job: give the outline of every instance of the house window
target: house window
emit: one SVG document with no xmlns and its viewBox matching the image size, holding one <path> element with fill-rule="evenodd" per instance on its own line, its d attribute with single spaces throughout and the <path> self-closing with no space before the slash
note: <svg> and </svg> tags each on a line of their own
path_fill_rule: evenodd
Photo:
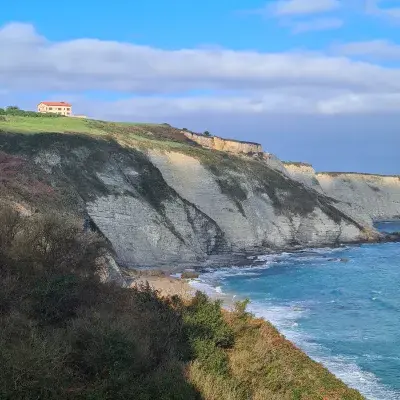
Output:
<svg viewBox="0 0 400 400">
<path fill-rule="evenodd" d="M 61 107 L 59 107 L 58 110 L 61 110 Z"/>
<path fill-rule="evenodd" d="M 50 107 L 49 106 L 49 110 L 52 110 L 54 108 Z"/>
</svg>

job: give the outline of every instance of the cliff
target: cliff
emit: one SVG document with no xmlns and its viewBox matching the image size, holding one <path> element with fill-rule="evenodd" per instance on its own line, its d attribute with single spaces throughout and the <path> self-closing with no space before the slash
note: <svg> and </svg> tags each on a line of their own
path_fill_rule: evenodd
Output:
<svg viewBox="0 0 400 400">
<path fill-rule="evenodd" d="M 283 249 L 295 246 L 320 246 L 346 242 L 375 239 L 378 235 L 356 215 L 349 215 L 339 206 L 339 202 L 308 188 L 276 169 L 280 166 L 278 161 L 268 156 L 250 157 L 240 156 L 195 146 L 181 137 L 171 128 L 145 126 L 130 128 L 114 125 L 95 125 L 91 122 L 85 122 L 104 133 L 77 134 L 43 133 L 37 134 L 3 133 L 0 137 L 3 151 L 22 158 L 49 178 L 52 188 L 62 195 L 67 207 L 75 207 L 82 216 L 87 213 L 95 226 L 107 237 L 116 253 L 118 261 L 127 266 L 161 266 L 169 268 L 184 266 L 225 263 L 235 254 L 244 256 L 249 253 Z"/>
<path fill-rule="evenodd" d="M 293 179 L 303 184 L 308 187 L 312 188 L 317 191 L 322 193 L 323 191 L 316 177 L 316 173 L 314 169 L 311 164 L 298 162 L 282 162 L 289 176 Z"/>
<path fill-rule="evenodd" d="M 316 176 L 320 185 L 325 193 L 330 196 L 334 197 L 349 205 L 356 212 L 363 213 L 373 220 L 387 220 L 400 218 L 400 177 L 368 174 L 352 173 L 318 173 Z"/>
<path fill-rule="evenodd" d="M 339 201 L 336 206 L 346 213 L 371 225 L 373 221 L 399 219 L 400 217 L 400 176 L 393 176 L 372 174 L 337 172 L 324 172 L 316 173 L 311 164 L 292 162 L 282 162 L 288 175 L 293 179 L 308 187 Z"/>
<path fill-rule="evenodd" d="M 217 136 L 208 136 L 202 135 L 187 131 L 183 131 L 184 135 L 189 139 L 199 144 L 204 147 L 215 150 L 228 152 L 235 153 L 254 154 L 263 152 L 262 146 L 260 144 L 256 143 L 240 141 L 229 139 L 224 139 Z"/>
</svg>

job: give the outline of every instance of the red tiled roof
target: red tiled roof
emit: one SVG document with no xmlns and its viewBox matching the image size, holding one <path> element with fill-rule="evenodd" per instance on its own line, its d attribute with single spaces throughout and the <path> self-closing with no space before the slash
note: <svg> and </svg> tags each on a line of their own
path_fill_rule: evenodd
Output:
<svg viewBox="0 0 400 400">
<path fill-rule="evenodd" d="M 48 101 L 44 101 L 38 104 L 44 104 L 48 106 L 58 106 L 71 107 L 71 104 L 64 102 L 54 102 Z"/>
</svg>

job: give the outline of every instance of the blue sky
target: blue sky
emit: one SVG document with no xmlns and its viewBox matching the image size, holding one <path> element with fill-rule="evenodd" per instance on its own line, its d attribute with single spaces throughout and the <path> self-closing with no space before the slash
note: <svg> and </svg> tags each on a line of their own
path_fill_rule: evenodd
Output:
<svg viewBox="0 0 400 400">
<path fill-rule="evenodd" d="M 22 5 L 11 1 L 3 8 L 0 18 L 0 106 L 16 104 L 31 110 L 40 100 L 67 100 L 73 103 L 74 112 L 104 119 L 163 122 L 200 131 L 207 130 L 219 135 L 261 142 L 265 150 L 276 154 L 283 159 L 310 161 L 317 170 L 348 170 L 394 174 L 400 174 L 397 152 L 400 142 L 400 0 L 316 0 L 248 1 L 230 0 L 191 2 L 181 0 L 141 2 L 114 1 L 113 5 L 91 0 L 79 1 L 69 0 L 61 11 L 52 1 L 43 0 Z"/>
</svg>

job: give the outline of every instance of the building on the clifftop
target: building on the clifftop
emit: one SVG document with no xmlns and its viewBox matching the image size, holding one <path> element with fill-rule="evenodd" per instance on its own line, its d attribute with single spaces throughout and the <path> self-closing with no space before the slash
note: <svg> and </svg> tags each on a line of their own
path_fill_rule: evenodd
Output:
<svg viewBox="0 0 400 400">
<path fill-rule="evenodd" d="M 39 103 L 37 107 L 37 111 L 40 113 L 53 113 L 65 116 L 71 116 L 72 114 L 72 105 L 68 103 L 62 101 L 60 102 L 55 102 L 46 101 Z"/>
</svg>

